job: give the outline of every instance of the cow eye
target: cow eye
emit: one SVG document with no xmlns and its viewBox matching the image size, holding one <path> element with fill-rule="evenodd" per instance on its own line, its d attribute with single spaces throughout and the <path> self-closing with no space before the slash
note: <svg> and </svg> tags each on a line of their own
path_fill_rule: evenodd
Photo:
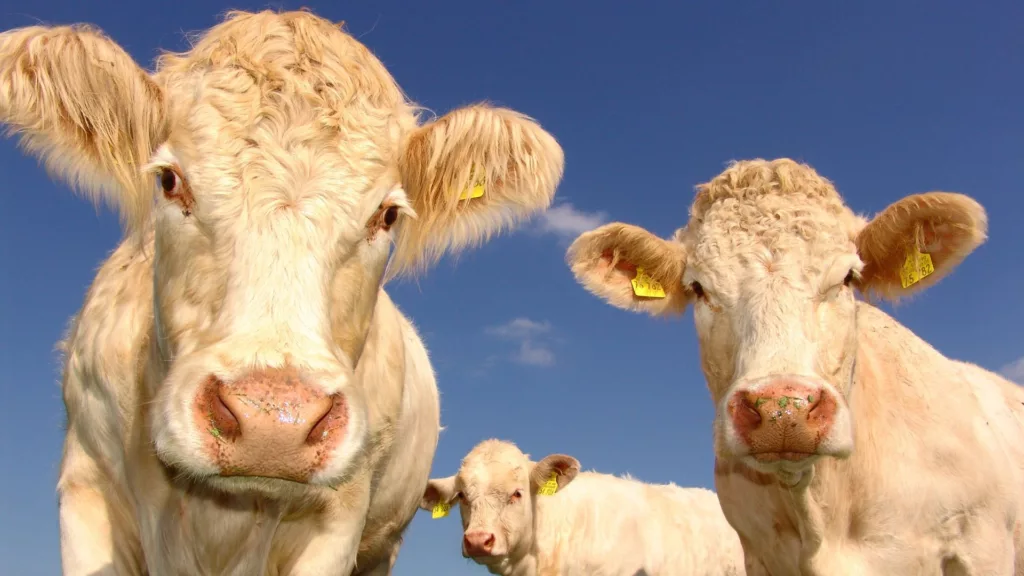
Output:
<svg viewBox="0 0 1024 576">
<path fill-rule="evenodd" d="M 517 502 L 521 499 L 522 495 L 522 494 L 521 490 L 515 490 L 511 496 L 510 500 L 513 502 Z"/>
<path fill-rule="evenodd" d="M 397 219 L 399 211 L 398 206 L 389 206 L 385 211 L 383 215 L 383 223 L 385 228 L 390 228 L 394 224 Z"/>
<path fill-rule="evenodd" d="M 703 287 L 699 282 L 695 281 L 690 284 L 691 290 L 697 297 L 702 299 L 706 296 Z"/>
<path fill-rule="evenodd" d="M 179 184 L 179 179 L 175 171 L 169 168 L 164 168 L 160 171 L 159 178 L 160 186 L 165 195 L 172 196 L 176 194 Z"/>
</svg>

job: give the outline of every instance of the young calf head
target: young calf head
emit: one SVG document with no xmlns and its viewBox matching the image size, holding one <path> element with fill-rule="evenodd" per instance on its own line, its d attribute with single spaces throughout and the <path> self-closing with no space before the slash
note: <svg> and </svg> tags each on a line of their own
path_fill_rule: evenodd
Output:
<svg viewBox="0 0 1024 576">
<path fill-rule="evenodd" d="M 550 488 L 561 490 L 575 478 L 580 469 L 579 462 L 573 457 L 554 453 L 534 463 L 512 443 L 498 440 L 487 440 L 477 445 L 463 460 L 458 473 L 449 477 L 429 480 L 420 508 L 431 511 L 440 504 L 443 510 L 457 501 L 464 529 L 462 555 L 481 564 L 490 565 L 521 557 L 532 548 L 534 534 L 534 507 L 537 499 L 546 497 L 545 487 L 550 483 Z"/>
<path fill-rule="evenodd" d="M 330 485 L 342 478 L 366 443 L 366 400 L 353 384 L 367 337 L 392 244 L 391 273 L 423 269 L 447 250 L 458 251 L 549 205 L 562 172 L 563 152 L 553 137 L 528 118 L 509 110 L 472 105 L 420 126 L 416 110 L 378 59 L 338 27 L 307 12 L 268 13 L 234 13 L 193 43 L 189 53 L 161 55 L 155 74 L 149 76 L 115 43 L 89 27 L 27 27 L 0 34 L 0 120 L 21 136 L 23 144 L 69 181 L 118 206 L 129 230 L 140 240 L 155 234 L 154 251 L 139 255 L 152 261 L 155 327 L 152 336 L 160 358 L 150 364 L 152 434 L 159 457 L 188 476 L 241 490 L 240 475 Z"/>
<path fill-rule="evenodd" d="M 855 289 L 893 299 L 925 288 L 944 276 L 985 239 L 987 220 L 982 206 L 961 194 L 934 192 L 904 197 L 867 222 L 845 206 L 832 184 L 807 166 L 786 159 L 736 162 L 713 180 L 698 187 L 689 222 L 665 241 L 639 227 L 618 223 L 609 224 L 579 236 L 566 254 L 572 271 L 583 286 L 615 307 L 658 315 L 680 314 L 693 304 L 703 370 L 716 407 L 715 448 L 719 458 L 738 458 L 762 472 L 799 473 L 821 456 L 846 457 L 853 448 L 852 422 L 847 403 L 857 350 Z M 647 277 L 661 284 L 653 292 L 633 289 L 640 268 L 641 290 Z"/>
</svg>

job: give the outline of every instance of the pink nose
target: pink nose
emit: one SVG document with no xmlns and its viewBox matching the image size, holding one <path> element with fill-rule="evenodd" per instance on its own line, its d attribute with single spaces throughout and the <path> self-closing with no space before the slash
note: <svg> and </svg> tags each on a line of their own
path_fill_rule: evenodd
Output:
<svg viewBox="0 0 1024 576">
<path fill-rule="evenodd" d="M 341 394 L 328 396 L 316 386 L 306 381 L 298 371 L 287 369 L 255 371 L 228 384 L 211 375 L 199 391 L 195 407 L 196 422 L 208 453 L 216 461 L 222 476 L 259 476 L 305 482 L 325 463 L 332 449 L 342 440 L 348 420 L 348 405 Z"/>
<path fill-rule="evenodd" d="M 746 446 L 751 456 L 765 462 L 781 460 L 799 461 L 818 453 L 819 445 L 828 435 L 834 421 L 838 403 L 836 398 L 827 388 L 807 384 L 794 378 L 783 377 L 755 387 L 737 389 L 728 400 L 727 409 L 735 433 Z"/>
<path fill-rule="evenodd" d="M 493 533 L 477 531 L 475 532 L 469 532 L 465 534 L 464 539 L 463 546 L 467 556 L 471 557 L 490 556 L 496 539 Z"/>
</svg>

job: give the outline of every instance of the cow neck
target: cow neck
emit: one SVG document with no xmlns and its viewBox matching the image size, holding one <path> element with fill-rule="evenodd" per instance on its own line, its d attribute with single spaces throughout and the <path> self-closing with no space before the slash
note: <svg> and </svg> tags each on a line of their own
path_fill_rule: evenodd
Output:
<svg viewBox="0 0 1024 576">
<path fill-rule="evenodd" d="M 218 567 L 220 573 L 234 575 L 263 573 L 271 561 L 272 548 L 282 519 L 287 512 L 285 504 L 256 496 L 215 495 L 195 490 L 176 492 L 173 506 L 168 506 L 170 514 L 165 514 L 161 526 L 161 540 L 174 551 L 175 563 L 182 567 L 190 565 L 197 566 Z"/>
</svg>

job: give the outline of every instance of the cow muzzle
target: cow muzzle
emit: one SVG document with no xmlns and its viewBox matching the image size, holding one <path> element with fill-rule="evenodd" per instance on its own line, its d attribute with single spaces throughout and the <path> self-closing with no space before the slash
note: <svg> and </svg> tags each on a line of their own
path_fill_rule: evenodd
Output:
<svg viewBox="0 0 1024 576">
<path fill-rule="evenodd" d="M 852 440 L 845 403 L 829 386 L 805 377 L 787 375 L 767 378 L 737 386 L 726 398 L 727 430 L 731 451 L 738 456 L 747 456 L 762 464 L 786 462 L 796 464 L 808 461 L 816 456 L 844 456 L 852 446 Z"/>
<path fill-rule="evenodd" d="M 215 462 L 222 476 L 249 476 L 308 482 L 321 469 L 344 438 L 349 420 L 349 407 L 344 394 L 329 395 L 297 370 L 273 369 L 252 372 L 230 383 L 209 375 L 200 389 L 194 405 L 194 419 L 208 456 Z"/>
<path fill-rule="evenodd" d="M 476 563 L 488 566 L 501 561 L 508 553 L 508 541 L 493 530 L 470 529 L 465 532 L 462 542 L 462 554 L 464 558 L 472 559 Z"/>
</svg>

